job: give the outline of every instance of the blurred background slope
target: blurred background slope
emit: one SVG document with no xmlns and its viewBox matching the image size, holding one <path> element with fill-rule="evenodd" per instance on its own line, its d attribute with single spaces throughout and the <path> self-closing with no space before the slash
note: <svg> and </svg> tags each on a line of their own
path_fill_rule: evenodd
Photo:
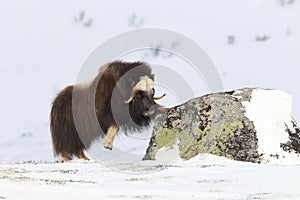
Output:
<svg viewBox="0 0 300 200">
<path fill-rule="evenodd" d="M 300 94 L 298 89 L 300 72 L 300 2 L 296 0 L 250 0 L 246 1 L 232 0 L 223 1 L 211 0 L 172 0 L 160 1 L 156 0 L 148 1 L 133 0 L 127 1 L 48 1 L 1 1 L 0 12 L 0 89 L 1 93 L 0 108 L 0 162 L 14 162 L 28 160 L 53 160 L 49 125 L 49 114 L 52 100 L 59 91 L 69 84 L 73 84 L 82 64 L 92 50 L 104 41 L 121 32 L 147 27 L 164 28 L 176 31 L 186 35 L 198 43 L 204 48 L 215 63 L 222 78 L 225 90 L 247 87 L 259 87 L 279 89 L 289 93 L 293 98 L 293 116 L 300 122 Z M 142 54 L 141 59 L 146 61 L 157 60 L 172 60 L 173 58 L 155 52 Z"/>
</svg>

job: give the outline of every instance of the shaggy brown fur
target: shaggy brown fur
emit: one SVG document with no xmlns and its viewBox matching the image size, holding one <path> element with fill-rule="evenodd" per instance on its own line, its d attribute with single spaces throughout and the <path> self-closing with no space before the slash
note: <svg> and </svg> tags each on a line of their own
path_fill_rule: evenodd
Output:
<svg viewBox="0 0 300 200">
<path fill-rule="evenodd" d="M 151 69 L 146 63 L 138 62 L 131 63 L 127 62 L 116 61 L 102 66 L 97 76 L 89 82 L 79 84 L 67 87 L 58 94 L 53 103 L 50 119 L 50 128 L 51 130 L 54 155 L 61 155 L 64 160 L 71 160 L 73 155 L 85 159 L 89 159 L 83 154 L 84 149 L 89 148 L 92 142 L 100 136 L 104 138 L 110 127 L 117 127 L 113 130 L 117 131 L 119 126 L 126 131 L 139 131 L 150 123 L 151 119 L 141 115 L 141 103 L 134 101 L 128 105 L 123 102 L 129 98 L 131 92 L 134 85 L 138 82 L 140 77 L 145 75 L 154 80 Z M 152 96 L 148 107 L 155 106 L 155 110 L 159 110 L 163 107 L 155 103 Z M 113 139 L 114 135 L 109 137 Z"/>
</svg>

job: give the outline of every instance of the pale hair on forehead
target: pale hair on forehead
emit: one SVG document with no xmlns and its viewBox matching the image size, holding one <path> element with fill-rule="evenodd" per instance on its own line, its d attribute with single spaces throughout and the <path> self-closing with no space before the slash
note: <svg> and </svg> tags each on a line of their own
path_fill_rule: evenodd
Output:
<svg viewBox="0 0 300 200">
<path fill-rule="evenodd" d="M 140 76 L 140 81 L 136 84 L 134 88 L 139 90 L 142 91 L 149 91 L 153 89 L 154 87 L 154 81 L 147 76 L 142 76 L 141 78 Z"/>
</svg>

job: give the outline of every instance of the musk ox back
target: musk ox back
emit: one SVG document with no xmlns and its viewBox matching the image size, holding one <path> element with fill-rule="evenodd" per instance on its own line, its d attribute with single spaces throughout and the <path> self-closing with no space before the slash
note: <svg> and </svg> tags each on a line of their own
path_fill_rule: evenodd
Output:
<svg viewBox="0 0 300 200">
<path fill-rule="evenodd" d="M 139 131 L 148 126 L 155 115 L 166 109 L 153 101 L 163 97 L 164 95 L 158 97 L 154 97 L 154 76 L 149 65 L 142 62 L 126 62 L 116 61 L 102 66 L 95 78 L 87 82 L 69 86 L 60 92 L 55 99 L 51 110 L 50 123 L 54 155 L 61 155 L 64 160 L 71 160 L 74 155 L 80 158 L 89 159 L 84 155 L 84 150 L 89 147 L 94 140 L 101 137 L 104 147 L 111 150 L 114 138 L 120 127 L 126 132 Z"/>
</svg>

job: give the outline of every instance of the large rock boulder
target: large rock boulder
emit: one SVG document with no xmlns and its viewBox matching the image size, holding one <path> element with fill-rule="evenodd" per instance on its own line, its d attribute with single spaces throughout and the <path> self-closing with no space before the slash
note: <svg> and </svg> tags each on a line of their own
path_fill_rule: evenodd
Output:
<svg viewBox="0 0 300 200">
<path fill-rule="evenodd" d="M 281 91 L 252 88 L 246 88 L 229 92 L 210 94 L 193 99 L 181 105 L 172 108 L 167 112 L 157 117 L 154 123 L 153 134 L 148 147 L 144 160 L 155 160 L 159 154 L 160 158 L 164 153 L 168 156 L 173 154 L 167 154 L 168 151 L 175 151 L 180 158 L 187 160 L 201 153 L 209 153 L 240 161 L 245 161 L 257 163 L 281 163 L 285 164 L 292 163 L 300 163 L 300 132 L 296 123 L 291 116 L 291 106 L 292 100 L 289 95 Z"/>
</svg>

